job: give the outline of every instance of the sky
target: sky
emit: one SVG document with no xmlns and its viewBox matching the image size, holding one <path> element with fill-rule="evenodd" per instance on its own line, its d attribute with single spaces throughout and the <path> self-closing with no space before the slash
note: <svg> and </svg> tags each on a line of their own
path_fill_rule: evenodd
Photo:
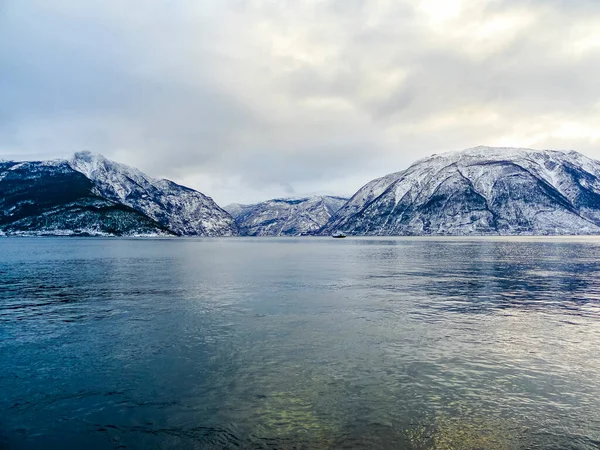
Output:
<svg viewBox="0 0 600 450">
<path fill-rule="evenodd" d="M 431 154 L 483 145 L 575 150 L 600 160 L 600 2 L 596 0 L 185 0 L 0 0 L 0 158 L 22 160 L 66 157 L 79 150 L 89 150 L 137 167 L 152 176 L 169 178 L 213 197 L 220 205 L 255 202 L 271 198 L 319 194 L 351 195 L 369 180 L 407 168 L 413 161 Z"/>
</svg>

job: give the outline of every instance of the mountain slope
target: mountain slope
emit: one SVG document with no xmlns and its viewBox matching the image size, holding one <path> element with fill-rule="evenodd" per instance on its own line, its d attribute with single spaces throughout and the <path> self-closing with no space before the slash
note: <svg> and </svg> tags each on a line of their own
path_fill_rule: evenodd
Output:
<svg viewBox="0 0 600 450">
<path fill-rule="evenodd" d="M 252 205 L 231 204 L 224 208 L 233 216 L 242 235 L 257 236 L 293 236 L 313 233 L 319 230 L 348 199 L 329 196 L 315 196 L 297 199 L 275 199 Z"/>
<path fill-rule="evenodd" d="M 0 234 L 11 234 L 42 235 L 46 234 L 73 235 L 83 234 L 90 235 L 165 235 L 172 234 L 159 224 L 129 207 L 103 198 L 95 192 L 92 182 L 80 173 L 72 169 L 66 161 L 32 162 L 21 163 L 5 161 L 0 163 Z"/>
<path fill-rule="evenodd" d="M 75 154 L 69 163 L 72 168 L 83 174 L 94 183 L 95 188 L 102 197 L 128 206 L 142 213 L 177 235 L 197 236 L 230 236 L 237 235 L 237 228 L 231 216 L 223 210 L 209 197 L 168 180 L 151 178 L 134 168 L 108 160 L 100 155 L 87 152 L 80 152 Z"/>
<path fill-rule="evenodd" d="M 343 231 L 354 234 L 375 235 L 467 235 L 600 234 L 600 162 L 592 160 L 577 152 L 541 151 L 526 149 L 477 147 L 472 149 L 432 156 L 416 162 L 407 169 L 372 181 L 359 190 L 330 220 L 321 230 L 321 234 Z"/>
</svg>

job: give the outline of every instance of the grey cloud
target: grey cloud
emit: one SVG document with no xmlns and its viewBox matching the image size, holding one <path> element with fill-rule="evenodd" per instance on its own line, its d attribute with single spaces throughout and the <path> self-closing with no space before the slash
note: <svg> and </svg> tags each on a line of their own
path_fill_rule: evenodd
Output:
<svg viewBox="0 0 600 450">
<path fill-rule="evenodd" d="M 350 194 L 371 177 L 402 169 L 411 162 L 430 153 L 485 144 L 580 148 L 593 157 L 600 157 L 600 137 L 593 129 L 600 119 L 600 47 L 594 45 L 594 24 L 600 25 L 600 3 L 589 1 L 467 1 L 461 15 L 430 19 L 419 1 L 391 2 L 380 0 L 283 1 L 235 0 L 162 4 L 154 0 L 129 2 L 64 0 L 59 2 L 5 0 L 0 9 L 0 156 L 37 155 L 56 158 L 86 147 L 142 168 L 152 174 L 190 183 L 222 203 L 260 200 L 266 197 L 332 189 Z"/>
<path fill-rule="evenodd" d="M 533 7 L 549 9 L 553 9 L 560 12 L 564 16 L 592 12 L 600 12 L 600 4 L 595 0 L 498 0 L 500 1 L 491 3 L 490 9 L 499 9 L 509 7 Z"/>
</svg>

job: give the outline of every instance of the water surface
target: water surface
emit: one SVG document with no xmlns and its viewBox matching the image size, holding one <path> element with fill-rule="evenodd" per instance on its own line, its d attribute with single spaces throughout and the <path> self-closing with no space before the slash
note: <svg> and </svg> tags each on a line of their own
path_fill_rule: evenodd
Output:
<svg viewBox="0 0 600 450">
<path fill-rule="evenodd" d="M 0 448 L 87 449 L 138 448 L 266 449 L 590 449 L 600 448 L 600 238 L 500 238 L 496 239 L 378 238 L 319 238 L 161 239 L 0 238 Z"/>
</svg>

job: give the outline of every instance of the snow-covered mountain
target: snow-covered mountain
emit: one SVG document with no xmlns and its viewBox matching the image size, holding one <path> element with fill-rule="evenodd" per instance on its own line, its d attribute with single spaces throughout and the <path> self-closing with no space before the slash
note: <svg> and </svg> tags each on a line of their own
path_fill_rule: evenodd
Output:
<svg viewBox="0 0 600 450">
<path fill-rule="evenodd" d="M 569 152 L 508 148 L 477 147 L 461 151 L 435 155 L 418 161 L 405 170 L 371 181 L 358 191 L 330 220 L 321 230 L 321 235 L 339 231 L 361 235 L 497 235 L 600 234 L 600 163 L 574 151 Z"/>
<path fill-rule="evenodd" d="M 7 234 L 61 234 L 122 235 L 166 235 L 223 236 L 237 235 L 237 228 L 231 216 L 216 205 L 213 200 L 198 192 L 166 180 L 154 179 L 131 167 L 116 163 L 96 154 L 81 152 L 66 160 L 35 162 L 23 162 L 5 161 L 0 163 L 0 232 Z"/>
<path fill-rule="evenodd" d="M 72 168 L 82 173 L 93 182 L 99 194 L 105 198 L 121 203 L 141 212 L 176 234 L 191 236 L 230 236 L 237 235 L 237 228 L 231 216 L 217 205 L 212 199 L 201 193 L 168 180 L 151 178 L 135 168 L 108 160 L 100 155 L 87 152 L 78 152 L 68 161 Z"/>
<path fill-rule="evenodd" d="M 331 217 L 347 200 L 346 198 L 329 196 L 314 196 L 305 198 L 291 199 L 275 199 L 251 205 L 230 204 L 224 208 L 233 216 L 242 235 L 255 236 L 293 236 L 311 234 L 317 231 L 326 224 Z"/>
<path fill-rule="evenodd" d="M 170 231 L 145 215 L 125 205 L 101 197 L 96 192 L 93 183 L 82 174 L 76 171 L 64 160 L 43 162 L 0 162 L 0 235 L 167 235 L 172 235 Z"/>
<path fill-rule="evenodd" d="M 203 194 L 170 181 L 151 178 L 136 169 L 88 152 L 77 153 L 69 160 L 33 162 L 0 161 L 0 234 L 181 235 L 230 236 L 239 234 L 263 236 L 329 234 L 340 231 L 360 235 L 493 235 L 600 234 L 600 163 L 576 152 L 506 148 L 478 147 L 434 156 L 418 161 L 407 169 L 372 181 L 359 190 L 351 199 L 324 196 L 295 199 L 276 199 L 253 205 L 230 205 L 225 208 L 235 219 Z"/>
</svg>

